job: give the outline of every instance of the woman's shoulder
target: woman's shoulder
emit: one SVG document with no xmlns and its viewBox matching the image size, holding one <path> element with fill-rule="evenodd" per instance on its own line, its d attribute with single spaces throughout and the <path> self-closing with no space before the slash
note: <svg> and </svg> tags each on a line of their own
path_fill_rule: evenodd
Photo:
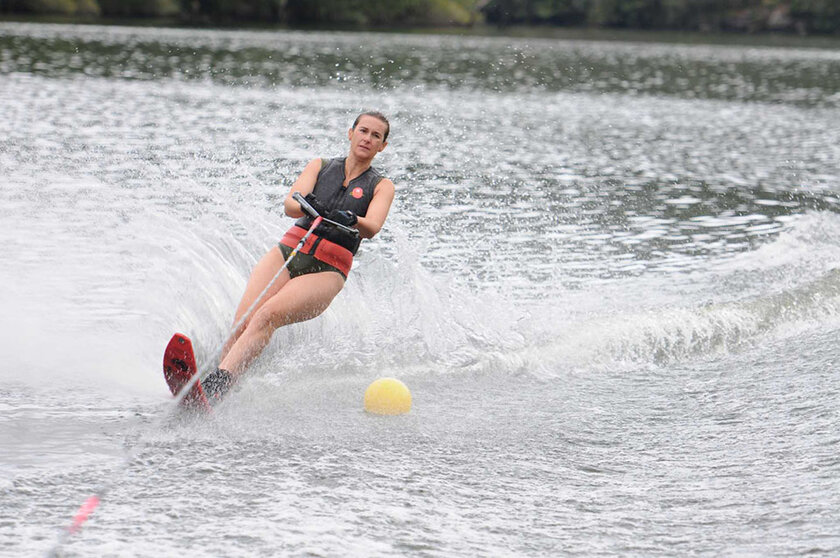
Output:
<svg viewBox="0 0 840 558">
<path fill-rule="evenodd" d="M 317 169 L 318 171 L 323 170 L 325 161 L 327 160 L 320 158 L 315 158 L 309 161 L 308 161 L 305 167 L 305 170 Z"/>
<path fill-rule="evenodd" d="M 380 174 L 374 182 L 375 191 L 386 191 L 395 192 L 395 186 L 393 182 L 388 178 Z"/>
</svg>

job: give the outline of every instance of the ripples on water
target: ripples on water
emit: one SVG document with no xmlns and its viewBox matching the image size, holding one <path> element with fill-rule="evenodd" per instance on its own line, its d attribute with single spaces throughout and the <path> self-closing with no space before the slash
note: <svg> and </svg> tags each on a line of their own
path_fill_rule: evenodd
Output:
<svg viewBox="0 0 840 558">
<path fill-rule="evenodd" d="M 208 31 L 0 24 L 0 152 L 2 359 L 0 438 L 9 456 L 1 462 L 0 553 L 42 553 L 85 495 L 109 478 L 117 480 L 107 500 L 67 553 L 156 556 L 184 552 L 212 555 L 785 555 L 837 553 L 838 503 L 836 333 L 840 308 L 838 189 L 840 73 L 839 51 L 333 33 Z M 158 424 L 166 394 L 159 377 L 160 350 L 173 329 L 190 332 L 204 357 L 220 342 L 251 265 L 289 224 L 278 209 L 287 186 L 311 156 L 343 154 L 343 132 L 358 111 L 374 106 L 392 115 L 393 139 L 379 160 L 400 191 L 384 234 L 366 245 L 345 291 L 321 319 L 279 332 L 249 379 L 211 423 Z M 394 421 L 375 421 L 358 410 L 367 382 L 383 375 L 401 376 L 415 393 L 413 414 Z M 137 459 L 122 471 L 122 445 L 137 447 Z"/>
<path fill-rule="evenodd" d="M 63 27 L 4 25 L 4 52 L 0 67 L 3 72 L 22 71 L 53 76 L 69 74 L 151 80 L 170 78 L 189 80 L 207 80 L 228 85 L 332 87 L 343 84 L 379 89 L 410 86 L 524 92 L 538 91 L 617 92 L 677 95 L 681 97 L 763 101 L 835 106 L 840 102 L 840 53 L 834 50 L 757 48 L 662 44 L 397 35 L 368 35 L 361 39 L 357 33 L 291 33 L 217 32 L 165 29 L 140 29 L 77 27 L 70 34 Z"/>
</svg>

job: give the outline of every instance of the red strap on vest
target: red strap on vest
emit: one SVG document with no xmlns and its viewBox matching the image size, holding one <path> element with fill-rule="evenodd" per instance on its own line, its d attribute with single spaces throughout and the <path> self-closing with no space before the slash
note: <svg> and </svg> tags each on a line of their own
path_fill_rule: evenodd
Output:
<svg viewBox="0 0 840 558">
<path fill-rule="evenodd" d="M 311 255 L 316 259 L 322 262 L 337 268 L 346 276 L 348 275 L 352 265 L 353 255 L 348 249 L 324 238 L 311 234 L 307 239 L 300 253 Z M 303 237 L 308 231 L 302 227 L 294 226 L 283 235 L 280 243 L 291 248 L 295 248 Z M 313 254 L 312 247 L 318 242 Z"/>
</svg>

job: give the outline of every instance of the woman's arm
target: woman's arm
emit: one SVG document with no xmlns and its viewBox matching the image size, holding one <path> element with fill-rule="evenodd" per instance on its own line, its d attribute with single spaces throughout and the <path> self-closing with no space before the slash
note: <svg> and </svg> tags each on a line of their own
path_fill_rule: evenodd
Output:
<svg viewBox="0 0 840 558">
<path fill-rule="evenodd" d="M 295 192 L 299 192 L 304 196 L 312 192 L 322 165 L 321 159 L 312 159 L 306 166 L 294 183 L 284 201 L 284 210 L 286 215 L 294 218 L 298 218 L 304 215 L 299 203 L 294 200 L 292 196 Z"/>
<path fill-rule="evenodd" d="M 355 227 L 359 230 L 361 238 L 371 238 L 379 232 L 384 224 L 395 194 L 395 186 L 391 180 L 385 178 L 380 181 L 375 188 L 373 196 L 367 210 L 365 217 L 358 217 L 358 221 Z"/>
</svg>

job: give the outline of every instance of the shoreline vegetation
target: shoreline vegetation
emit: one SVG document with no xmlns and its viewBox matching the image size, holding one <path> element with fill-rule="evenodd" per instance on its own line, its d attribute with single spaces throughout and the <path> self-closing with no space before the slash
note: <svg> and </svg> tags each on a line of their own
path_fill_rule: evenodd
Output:
<svg viewBox="0 0 840 558">
<path fill-rule="evenodd" d="M 713 39 L 725 35 L 731 40 L 739 36 L 773 36 L 774 42 L 798 44 L 801 37 L 824 38 L 833 43 L 840 37 L 840 1 L 836 0 L 365 0 L 161 0 L 0 0 L 0 20 L 141 25 L 284 28 L 304 29 L 308 28 L 353 30 L 430 31 L 439 33 L 496 34 L 566 38 L 599 38 L 624 34 L 640 41 L 639 32 L 672 33 Z"/>
</svg>

